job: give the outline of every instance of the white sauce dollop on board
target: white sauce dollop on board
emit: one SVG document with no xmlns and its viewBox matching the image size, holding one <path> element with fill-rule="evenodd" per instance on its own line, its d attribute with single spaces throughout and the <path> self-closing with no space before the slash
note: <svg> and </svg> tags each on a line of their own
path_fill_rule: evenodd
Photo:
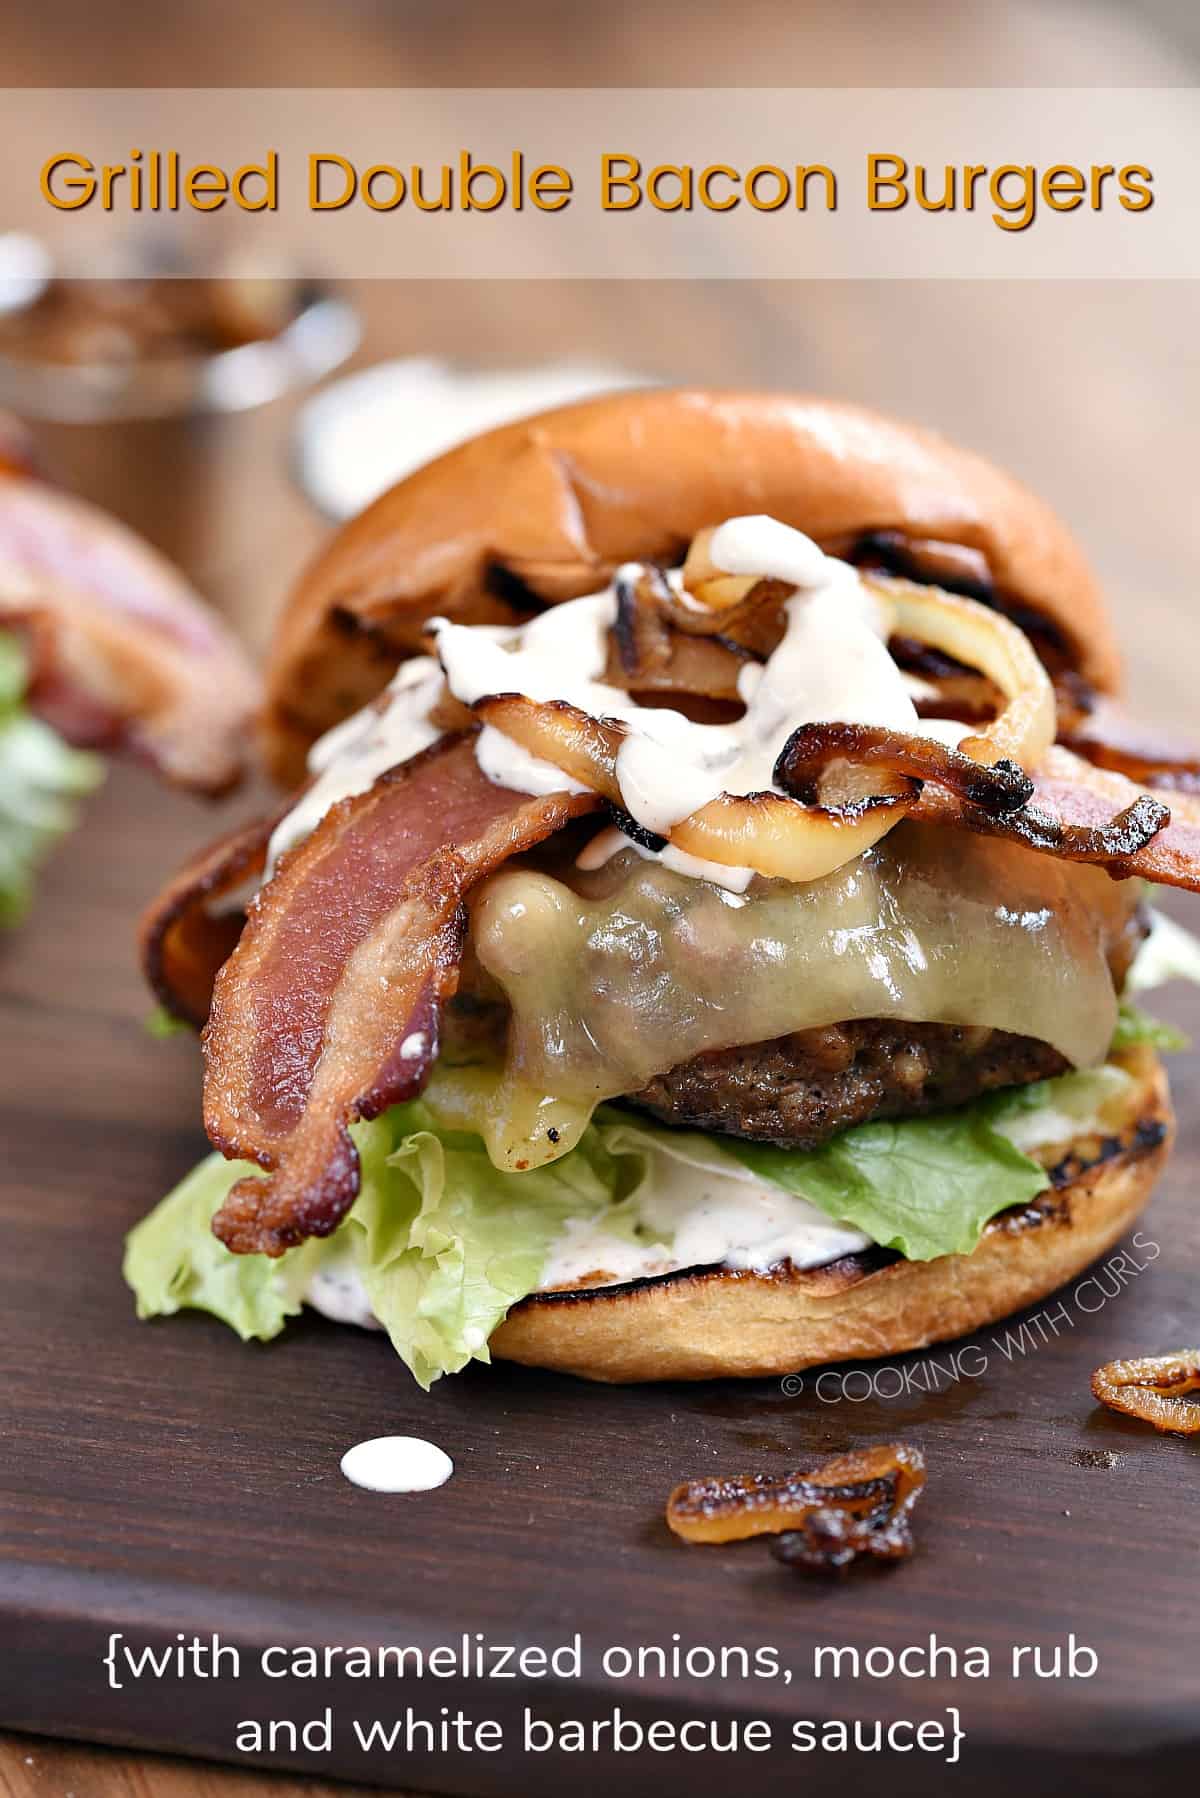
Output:
<svg viewBox="0 0 1200 1798">
<path fill-rule="evenodd" d="M 407 1436 L 385 1436 L 362 1441 L 347 1451 L 341 1459 L 341 1472 L 355 1485 L 378 1492 L 405 1493 L 432 1490 L 444 1484 L 453 1474 L 453 1461 L 443 1450 L 428 1440 Z"/>
</svg>

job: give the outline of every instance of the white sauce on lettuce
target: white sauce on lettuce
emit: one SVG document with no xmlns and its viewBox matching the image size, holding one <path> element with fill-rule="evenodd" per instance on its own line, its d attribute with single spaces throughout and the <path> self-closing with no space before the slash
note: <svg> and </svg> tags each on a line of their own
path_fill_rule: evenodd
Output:
<svg viewBox="0 0 1200 1798">
<path fill-rule="evenodd" d="M 764 1272 L 788 1260 L 797 1269 L 821 1267 L 872 1245 L 869 1235 L 833 1220 L 808 1201 L 756 1176 L 710 1139 L 694 1133 L 648 1132 L 632 1116 L 627 1127 L 631 1144 L 647 1155 L 647 1172 L 635 1199 L 637 1232 L 604 1216 L 568 1219 L 547 1255 L 536 1291 L 575 1286 L 586 1290 L 708 1266 Z M 1094 1130 L 1110 1128 L 1130 1086 L 1129 1076 L 1116 1066 L 1106 1067 L 1051 1082 L 1052 1102 L 1006 1115 L 995 1127 L 1025 1153 L 1035 1155 Z M 302 1296 L 305 1303 L 338 1321 L 378 1328 L 352 1258 L 338 1254 L 336 1282 L 331 1285 L 316 1275 Z"/>
<path fill-rule="evenodd" d="M 854 568 L 823 553 L 811 539 L 767 516 L 730 519 L 714 532 L 709 552 L 715 565 L 731 575 L 773 577 L 798 588 L 785 605 L 786 634 L 765 665 L 747 664 L 738 682 L 746 713 L 729 725 L 699 725 L 671 708 L 646 708 L 604 680 L 608 634 L 617 614 L 616 587 L 550 608 L 522 627 L 461 626 L 436 618 L 430 625 L 449 689 L 466 706 L 492 694 L 516 692 L 536 701 L 562 700 L 627 726 L 616 769 L 626 810 L 647 830 L 664 836 L 685 817 L 725 792 L 743 794 L 772 789 L 774 763 L 792 731 L 803 722 L 835 721 L 913 730 L 917 716 L 907 681 L 887 651 L 881 608 Z M 315 745 L 309 761 L 316 782 L 275 830 L 269 866 L 313 830 L 333 804 L 368 788 L 380 773 L 426 747 L 438 734 L 427 718 L 440 685 L 439 665 L 427 657 L 404 662 L 382 701 L 338 726 Z M 535 795 L 582 788 L 490 726 L 476 740 L 480 768 L 496 783 Z M 754 870 L 703 862 L 668 845 L 653 855 L 675 871 L 741 892 L 749 885 Z M 617 577 L 637 578 L 632 566 Z"/>
<path fill-rule="evenodd" d="M 702 1266 L 764 1271 L 786 1260 L 799 1269 L 823 1266 L 872 1245 L 867 1234 L 832 1220 L 812 1203 L 756 1176 L 715 1145 L 704 1145 L 694 1136 L 681 1136 L 679 1152 L 648 1151 L 648 1174 L 636 1201 L 637 1232 L 609 1228 L 605 1217 L 568 1219 L 549 1251 L 536 1290 L 616 1284 Z M 335 1321 L 379 1328 L 352 1258 L 339 1256 L 335 1269 L 318 1269 L 303 1296 L 305 1303 Z"/>
<path fill-rule="evenodd" d="M 763 1271 L 786 1260 L 799 1269 L 821 1266 L 869 1246 L 872 1239 L 847 1225 L 836 1223 L 810 1202 L 761 1179 L 713 1146 L 712 1152 L 689 1160 L 662 1153 L 652 1155 L 650 1173 L 637 1207 L 642 1234 L 626 1237 L 604 1227 L 604 1220 L 570 1219 L 548 1255 L 538 1290 L 581 1284 L 587 1286 L 616 1283 L 697 1267 L 713 1265 Z"/>
</svg>

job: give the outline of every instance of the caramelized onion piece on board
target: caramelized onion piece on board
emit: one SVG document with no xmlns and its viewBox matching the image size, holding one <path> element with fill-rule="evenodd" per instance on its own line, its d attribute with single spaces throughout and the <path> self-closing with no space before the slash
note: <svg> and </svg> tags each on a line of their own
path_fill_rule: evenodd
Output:
<svg viewBox="0 0 1200 1798">
<path fill-rule="evenodd" d="M 1093 1372 L 1090 1386 L 1096 1399 L 1108 1408 L 1152 1424 L 1160 1432 L 1187 1435 L 1200 1433 L 1200 1404 L 1186 1402 L 1184 1394 L 1200 1390 L 1200 1349 L 1185 1349 L 1164 1355 L 1112 1361 Z"/>
<path fill-rule="evenodd" d="M 837 1570 L 862 1554 L 887 1559 L 901 1559 L 912 1553 L 911 1513 L 926 1483 L 925 1462 L 920 1450 L 905 1443 L 890 1443 L 833 1457 L 818 1466 L 778 1477 L 764 1474 L 695 1480 L 677 1487 L 668 1499 L 666 1521 L 673 1532 L 687 1542 L 718 1544 L 766 1534 L 779 1538 L 772 1551 L 789 1564 L 822 1571 Z"/>
<path fill-rule="evenodd" d="M 357 1196 L 360 1164 L 347 1127 L 420 1092 L 437 1055 L 441 1004 L 457 987 L 466 926 L 465 895 L 478 880 L 599 803 L 592 795 L 532 797 L 495 785 L 479 770 L 470 736 L 444 739 L 378 778 L 370 789 L 335 805 L 306 840 L 284 857 L 249 915 L 239 942 L 217 979 L 205 1042 L 205 1122 L 210 1138 L 227 1157 L 251 1159 L 270 1174 L 238 1181 L 214 1220 L 214 1232 L 234 1252 L 277 1255 L 307 1237 L 329 1235 Z"/>
<path fill-rule="evenodd" d="M 1034 793 L 1033 781 L 1010 760 L 984 766 L 940 742 L 876 726 L 826 723 L 802 725 L 792 734 L 776 762 L 773 775 L 777 786 L 806 804 L 834 805 L 828 790 L 831 767 L 836 778 L 839 765 L 883 771 L 921 781 L 934 781 L 967 802 L 991 812 L 1010 814 L 1026 804 Z"/>
</svg>

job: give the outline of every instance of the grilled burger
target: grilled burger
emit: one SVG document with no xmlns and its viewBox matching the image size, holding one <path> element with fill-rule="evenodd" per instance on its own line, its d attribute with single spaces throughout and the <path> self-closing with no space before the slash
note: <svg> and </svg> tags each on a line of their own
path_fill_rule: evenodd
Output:
<svg viewBox="0 0 1200 1798">
<path fill-rule="evenodd" d="M 275 816 L 202 854 L 170 884 L 143 923 L 146 970 L 164 1006 L 205 1031 L 205 1124 L 216 1151 L 131 1236 L 126 1269 L 144 1316 L 199 1305 L 251 1335 L 272 1336 L 302 1304 L 383 1328 L 422 1383 L 492 1354 L 607 1381 L 769 1374 L 847 1357 L 887 1355 L 963 1333 L 1043 1296 L 1104 1252 L 1132 1223 L 1170 1146 L 1172 1120 L 1155 1027 L 1128 1000 L 1149 973 L 1197 965 L 1190 939 L 1146 910 L 1145 883 L 1200 884 L 1197 763 L 1133 727 L 1118 709 L 1119 660 L 1099 592 L 1078 547 L 1046 507 L 998 470 L 932 436 L 856 408 L 785 396 L 659 391 L 608 397 L 492 431 L 405 480 L 337 535 L 291 599 L 267 671 L 266 755 L 290 795 Z"/>
</svg>

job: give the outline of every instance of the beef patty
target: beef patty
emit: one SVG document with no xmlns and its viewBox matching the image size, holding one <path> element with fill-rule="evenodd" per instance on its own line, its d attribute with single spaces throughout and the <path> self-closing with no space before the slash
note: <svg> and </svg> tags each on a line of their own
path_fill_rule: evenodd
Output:
<svg viewBox="0 0 1200 1798">
<path fill-rule="evenodd" d="M 888 1020 L 861 1020 L 803 1031 L 751 1045 L 704 1053 L 660 1075 L 626 1101 L 666 1122 L 804 1149 L 816 1147 L 854 1124 L 951 1108 L 997 1088 L 1023 1084 L 1067 1071 L 1068 1063 L 1054 1048 L 1033 1039 L 985 1028 Z"/>
</svg>

